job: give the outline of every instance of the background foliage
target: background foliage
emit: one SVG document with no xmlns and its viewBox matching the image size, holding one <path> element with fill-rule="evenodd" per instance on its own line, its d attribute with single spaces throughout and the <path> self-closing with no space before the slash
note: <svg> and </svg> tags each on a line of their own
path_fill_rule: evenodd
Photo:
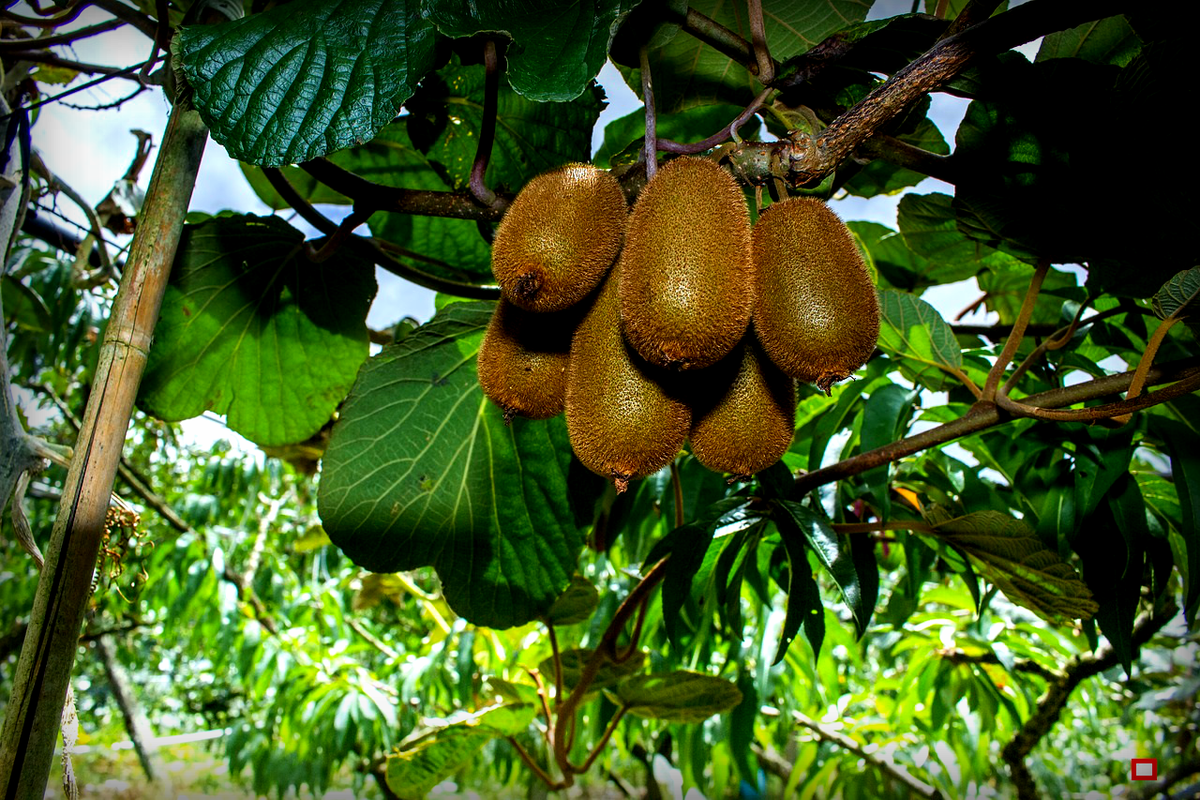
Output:
<svg viewBox="0 0 1200 800">
<path fill-rule="evenodd" d="M 1195 395 L 1198 268 L 1183 216 L 1194 181 L 1158 166 L 1134 185 L 1113 180 L 1114 112 L 1152 128 L 1163 153 L 1183 149 L 1184 42 L 1191 20 L 1116 4 L 942 2 L 942 12 L 866 20 L 870 2 L 763 3 L 767 46 L 778 65 L 760 105 L 748 4 L 675 3 L 525 4 L 497 20 L 471 3 L 255 3 L 244 19 L 184 28 L 171 50 L 203 116 L 267 204 L 321 219 L 310 203 L 351 205 L 375 243 L 325 220 L 327 239 L 310 242 L 284 218 L 230 213 L 191 221 L 171 279 L 116 492 L 141 518 L 111 528 L 82 641 L 111 641 L 157 731 L 221 730 L 226 763 L 257 793 L 347 785 L 374 796 L 419 796 L 445 782 L 489 796 L 535 795 L 570 774 L 576 795 L 898 798 L 1130 793 L 1128 758 L 1152 755 L 1183 786 L 1199 774 L 1195 614 L 1200 602 L 1200 402 Z M 478 389 L 474 361 L 492 303 L 471 301 L 489 279 L 489 239 L 508 197 L 550 166 L 590 158 L 590 135 L 604 101 L 592 78 L 610 52 L 635 92 L 652 72 L 660 138 L 697 143 L 753 108 L 729 157 L 735 172 L 773 192 L 882 198 L 938 176 L 943 190 L 905 193 L 895 226 L 850 221 L 880 288 L 880 349 L 854 380 L 825 393 L 801 387 L 793 443 L 780 465 L 732 485 L 687 455 L 618 496 L 572 459 L 562 419 L 506 425 Z M 22 425 L 52 444 L 72 445 L 115 287 L 80 281 L 82 264 L 27 237 L 11 250 L 2 283 L 9 377 L 23 401 Z M 889 119 L 864 119 L 857 153 L 798 188 L 802 166 L 754 168 L 751 156 L 814 140 L 833 146 L 849 111 L 949 34 L 975 50 L 939 88 L 971 101 L 957 131 L 939 131 L 922 99 Z M 369 332 L 373 262 L 443 291 L 433 320 Z M 9 684 L 38 576 L 5 517 L 0 595 L 14 616 L 0 643 L 4 683 Z M 83 731 L 96 740 L 124 736 L 106 658 L 78 658 L 74 684 Z M 609 124 L 596 160 L 637 190 L 646 117 L 640 111 Z M 1178 389 L 1118 424 L 1120 386 L 1102 381 L 1144 361 Z M 954 325 L 922 293 L 973 278 L 998 327 Z M 262 452 L 189 445 L 172 422 L 210 410 Z M 57 508 L 64 469 L 50 466 L 21 505 L 43 547 Z M 494 121 L 483 203 L 471 172 Z M 505 28 L 491 86 L 483 34 Z M 45 206 L 59 187 L 43 175 L 33 181 L 34 201 Z M 1043 37 L 1032 61 L 1009 47 Z M 158 5 L 126 8 L 152 27 Z M 1048 419 L 1049 409 L 1075 405 L 1076 418 Z"/>
</svg>

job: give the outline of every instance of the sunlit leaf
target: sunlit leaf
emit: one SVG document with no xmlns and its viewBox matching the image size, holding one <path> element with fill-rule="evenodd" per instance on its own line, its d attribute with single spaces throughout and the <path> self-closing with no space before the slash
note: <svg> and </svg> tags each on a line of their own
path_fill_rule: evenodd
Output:
<svg viewBox="0 0 1200 800">
<path fill-rule="evenodd" d="M 731 681 L 702 673 L 680 670 L 671 673 L 635 676 L 618 685 L 615 692 L 622 706 L 635 715 L 671 722 L 698 723 L 713 715 L 728 712 L 742 702 L 742 694 Z"/>
<path fill-rule="evenodd" d="M 1025 522 L 997 511 L 974 512 L 960 517 L 952 517 L 944 509 L 934 506 L 927 511 L 926 518 L 934 527 L 937 537 L 973 557 L 985 577 L 1000 588 L 1010 601 L 1028 608 L 1049 621 L 1060 623 L 1073 619 L 1089 618 L 1098 610 L 1091 593 L 1075 571 L 1053 551 L 1047 548 Z"/>
<path fill-rule="evenodd" d="M 930 304 L 910 294 L 894 290 L 880 290 L 878 294 L 880 307 L 881 325 L 878 347 L 899 359 L 904 371 L 915 381 L 933 390 L 940 390 L 953 383 L 952 373 L 962 369 L 962 352 L 951 328 Z"/>
</svg>

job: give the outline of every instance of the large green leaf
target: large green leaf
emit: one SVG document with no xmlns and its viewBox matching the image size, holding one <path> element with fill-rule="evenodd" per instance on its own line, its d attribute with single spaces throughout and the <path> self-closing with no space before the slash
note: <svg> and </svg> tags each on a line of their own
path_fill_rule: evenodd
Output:
<svg viewBox="0 0 1200 800">
<path fill-rule="evenodd" d="M 536 422 L 518 419 L 506 428 L 501 411 L 485 398 L 478 386 L 475 359 L 494 305 L 474 302 L 446 305 L 430 322 L 366 362 L 336 423 L 324 461 L 318 507 L 329 538 L 357 563 L 375 572 L 395 572 L 429 564 L 437 568 L 448 603 L 473 623 L 501 629 L 526 622 L 546 612 L 570 582 L 583 541 L 571 508 L 568 478 L 572 456 L 562 418 Z"/>
<path fill-rule="evenodd" d="M 1036 58 L 1039 62 L 1054 58 L 1080 58 L 1094 63 L 1124 66 L 1132 60 L 1141 49 L 1142 42 L 1124 16 L 1114 16 L 1088 22 L 1074 28 L 1053 33 L 1044 37 Z"/>
<path fill-rule="evenodd" d="M 591 131 L 603 107 L 603 94 L 597 87 L 591 87 L 569 102 L 536 102 L 502 85 L 498 92 L 495 138 L 486 175 L 489 186 L 517 191 L 533 177 L 565 163 L 588 161 L 591 153 Z M 426 80 L 406 107 L 410 113 L 407 123 L 410 139 L 436 167 L 452 188 L 461 189 L 468 185 L 483 120 L 485 72 L 483 66 L 463 66 L 456 59 Z"/>
<path fill-rule="evenodd" d="M 393 118 L 434 63 L 434 29 L 419 16 L 415 0 L 298 0 L 249 17 L 220 24 L 184 27 L 176 41 L 177 60 L 194 92 L 194 101 L 213 136 L 235 158 L 257 165 L 280 166 L 309 160 L 370 139 Z"/>
<path fill-rule="evenodd" d="M 702 673 L 679 670 L 671 673 L 634 676 L 618 685 L 616 691 L 619 701 L 629 712 L 639 716 L 679 723 L 698 723 L 713 715 L 728 712 L 742 702 L 742 694 L 731 681 Z"/>
<path fill-rule="evenodd" d="M 627 659 L 618 663 L 605 659 L 596 672 L 589 687 L 588 692 L 598 691 L 614 686 L 623 680 L 641 671 L 645 665 L 646 653 L 639 650 L 633 652 Z M 594 656 L 594 650 L 578 648 L 562 651 L 559 656 L 559 665 L 562 671 L 562 682 L 565 691 L 571 691 L 578 684 L 586 663 Z M 548 657 L 537 665 L 547 683 L 554 681 L 555 663 L 553 657 Z"/>
<path fill-rule="evenodd" d="M 686 108 L 722 102 L 746 106 L 754 95 L 758 85 L 754 77 L 742 66 L 692 36 L 680 33 L 665 45 L 650 52 L 649 59 L 658 109 L 668 114 Z M 763 4 L 764 22 L 770 52 L 776 60 L 782 61 L 807 51 L 831 35 L 850 25 L 864 19 L 872 4 L 869 0 L 825 0 L 819 3 L 798 3 L 785 0 L 765 0 Z M 701 0 L 689 4 L 691 8 L 709 17 L 748 41 L 752 39 L 745 4 L 723 0 Z M 627 82 L 640 96 L 641 90 L 640 70 L 622 69 Z"/>
<path fill-rule="evenodd" d="M 935 529 L 937 537 L 972 557 L 976 561 L 985 577 L 1001 589 L 1010 601 L 1032 610 L 1044 619 L 1057 623 L 1079 618 L 1088 619 L 1096 612 L 1097 606 L 1089 590 L 1072 567 L 1044 545 L 1034 531 L 1023 521 L 997 511 L 982 511 L 952 518 L 944 509 L 935 506 L 929 509 L 926 516 Z"/>
<path fill-rule="evenodd" d="M 636 4 L 636 0 L 599 0 L 587 3 L 574 1 L 538 0 L 478 3 L 471 0 L 422 0 L 422 14 L 436 25 L 440 32 L 450 37 L 466 37 L 481 33 L 502 32 L 512 39 L 505 53 L 509 83 L 516 92 L 536 101 L 568 101 L 582 93 L 604 64 L 613 35 L 621 18 Z"/>
<path fill-rule="evenodd" d="M 1176 562 L 1184 581 L 1185 596 L 1184 613 L 1190 627 L 1193 623 L 1200 606 L 1200 457 L 1195 446 L 1196 438 L 1193 430 L 1186 423 L 1155 416 L 1152 420 L 1152 429 L 1162 437 L 1171 456 L 1172 474 L 1180 508 L 1181 525 L 1179 532 L 1184 558 Z"/>
<path fill-rule="evenodd" d="M 863 591 L 859 576 L 848 544 L 841 541 L 827 519 L 793 501 L 780 501 L 773 518 L 783 538 L 798 537 L 805 542 L 832 577 L 854 618 L 857 631 L 860 636 L 865 631 L 874 610 L 874 598 Z"/>
<path fill-rule="evenodd" d="M 167 421 L 196 417 L 207 410 L 226 415 L 228 426 L 260 445 L 281 445 L 305 440 L 327 423 L 347 392 L 368 349 L 365 316 L 375 292 L 373 265 L 341 249 L 331 260 L 315 265 L 303 255 L 303 234 L 275 217 L 240 216 L 215 218 L 185 229 L 161 312 L 138 402 L 150 413 Z"/>
<path fill-rule="evenodd" d="M 931 304 L 910 294 L 893 290 L 880 290 L 878 294 L 880 309 L 881 324 L 878 347 L 899 360 L 903 374 L 911 380 L 936 391 L 954 383 L 953 373 L 962 369 L 962 354 L 958 343 L 950 327 Z"/>
<path fill-rule="evenodd" d="M 308 202 L 314 204 L 326 204 L 349 205 L 353 202 L 347 197 L 331 189 L 303 170 L 298 167 L 284 167 L 282 171 L 297 193 Z M 288 210 L 292 208 L 274 188 L 265 175 L 262 168 L 244 162 L 239 165 L 248 182 L 259 198 L 270 208 L 277 211 Z"/>
<path fill-rule="evenodd" d="M 860 452 L 868 452 L 896 441 L 903 436 L 919 393 L 896 384 L 887 384 L 872 393 L 865 406 L 860 441 Z M 862 479 L 873 494 L 876 507 L 882 521 L 887 521 L 890 515 L 890 503 L 889 484 L 890 464 L 885 464 L 863 473 Z"/>
<path fill-rule="evenodd" d="M 559 626 L 576 624 L 590 619 L 599 602 L 599 594 L 595 586 L 581 575 L 573 575 L 566 591 L 557 597 L 545 616 L 546 624 Z"/>
</svg>

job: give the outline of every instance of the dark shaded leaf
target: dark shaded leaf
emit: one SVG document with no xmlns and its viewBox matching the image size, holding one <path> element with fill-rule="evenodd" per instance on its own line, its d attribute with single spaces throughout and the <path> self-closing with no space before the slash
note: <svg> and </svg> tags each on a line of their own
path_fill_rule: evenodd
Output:
<svg viewBox="0 0 1200 800">
<path fill-rule="evenodd" d="M 803 539 L 797 536 L 788 535 L 780 533 L 788 559 L 789 577 L 785 618 L 778 645 L 772 664 L 780 664 L 802 624 L 815 657 L 819 657 L 825 632 L 824 609 L 817 584 L 813 576 Z"/>
<path fill-rule="evenodd" d="M 1068 30 L 1056 32 L 1044 37 L 1036 58 L 1038 62 L 1054 58 L 1080 58 L 1093 63 L 1126 66 L 1141 50 L 1142 42 L 1124 16 L 1114 16 L 1088 22 Z"/>
<path fill-rule="evenodd" d="M 629 658 L 618 664 L 606 659 L 599 668 L 589 687 L 588 692 L 599 691 L 614 686 L 621 681 L 641 671 L 645 663 L 646 654 L 640 650 L 634 652 Z M 585 665 L 595 651 L 588 649 L 570 649 L 560 653 L 560 660 L 564 690 L 571 691 L 578 683 Z M 539 663 L 538 669 L 548 683 L 554 680 L 554 662 L 551 656 Z"/>
<path fill-rule="evenodd" d="M 169 421 L 192 418 L 206 411 L 227 415 L 227 425 L 259 445 L 282 445 L 306 440 L 328 422 L 349 388 L 368 348 L 365 317 L 375 291 L 374 266 L 343 249 L 327 262 L 315 265 L 302 254 L 303 234 L 275 217 L 218 217 L 185 229 L 164 300 L 138 401 L 147 412 Z"/>
<path fill-rule="evenodd" d="M 873 611 L 873 599 L 864 595 L 853 560 L 848 548 L 839 539 L 827 519 L 794 502 L 784 501 L 776 505 L 777 511 L 773 518 L 783 537 L 801 537 L 813 551 L 834 580 L 844 600 L 852 613 L 859 636 L 864 632 Z"/>
<path fill-rule="evenodd" d="M 512 39 L 506 51 L 508 81 L 515 91 L 533 100 L 563 102 L 579 96 L 603 66 L 618 22 L 636 3 L 631 0 L 600 0 L 594 3 L 562 3 L 555 0 L 533 0 L 520 4 L 478 3 L 465 0 L 422 0 L 422 14 L 437 26 L 440 32 L 451 37 L 466 37 L 481 33 L 502 32 Z"/>
</svg>

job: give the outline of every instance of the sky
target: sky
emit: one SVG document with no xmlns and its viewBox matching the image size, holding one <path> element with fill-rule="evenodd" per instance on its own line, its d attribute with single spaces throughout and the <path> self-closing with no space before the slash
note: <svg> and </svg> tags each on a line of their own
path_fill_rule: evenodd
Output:
<svg viewBox="0 0 1200 800">
<path fill-rule="evenodd" d="M 156 146 L 164 130 L 169 107 L 160 89 L 150 89 L 113 110 L 72 109 L 67 103 L 85 106 L 110 103 L 130 93 L 137 85 L 118 78 L 40 109 L 33 131 L 33 143 L 49 169 L 93 204 L 101 200 L 124 173 L 134 153 L 136 140 L 129 130 L 139 129 L 152 133 Z M 237 164 L 219 144 L 209 140 L 191 202 L 191 210 L 213 213 L 227 209 L 256 214 L 274 213 L 253 192 Z M 406 315 L 424 322 L 434 314 L 433 293 L 377 268 L 379 291 L 367 319 L 374 328 L 385 328 Z M 126 67 L 149 56 L 149 40 L 128 27 L 77 42 L 73 57 L 84 62 Z M 642 107 L 639 99 L 626 85 L 610 62 L 597 77 L 609 98 L 593 135 L 593 151 L 600 145 L 605 124 Z M 836 199 L 830 204 L 844 220 L 871 220 L 896 228 L 896 209 L 902 194 L 889 197 Z M 923 295 L 949 319 L 979 296 L 973 280 L 958 285 L 933 287 Z M 966 109 L 967 101 L 934 93 L 930 116 L 950 143 Z M 868 18 L 886 17 L 911 10 L 911 0 L 878 0 Z M 72 27 L 80 27 L 106 20 L 109 16 L 94 8 L 87 8 Z M 66 218 L 82 224 L 82 213 L 61 196 L 55 206 Z M 953 193 L 953 187 L 929 178 L 912 191 Z M 326 206 L 320 209 L 335 220 L 349 212 L 346 207 Z M 982 312 L 963 321 L 981 323 L 995 320 Z M 288 221 L 310 235 L 316 233 L 297 217 Z M 144 189 L 150 177 L 152 164 L 146 165 L 139 183 Z M 1030 58 L 1037 51 L 1035 43 L 1028 45 Z M 12 9 L 21 13 L 24 2 Z M 218 435 L 214 429 L 202 438 Z M 224 436 L 230 433 L 217 423 Z"/>
</svg>

